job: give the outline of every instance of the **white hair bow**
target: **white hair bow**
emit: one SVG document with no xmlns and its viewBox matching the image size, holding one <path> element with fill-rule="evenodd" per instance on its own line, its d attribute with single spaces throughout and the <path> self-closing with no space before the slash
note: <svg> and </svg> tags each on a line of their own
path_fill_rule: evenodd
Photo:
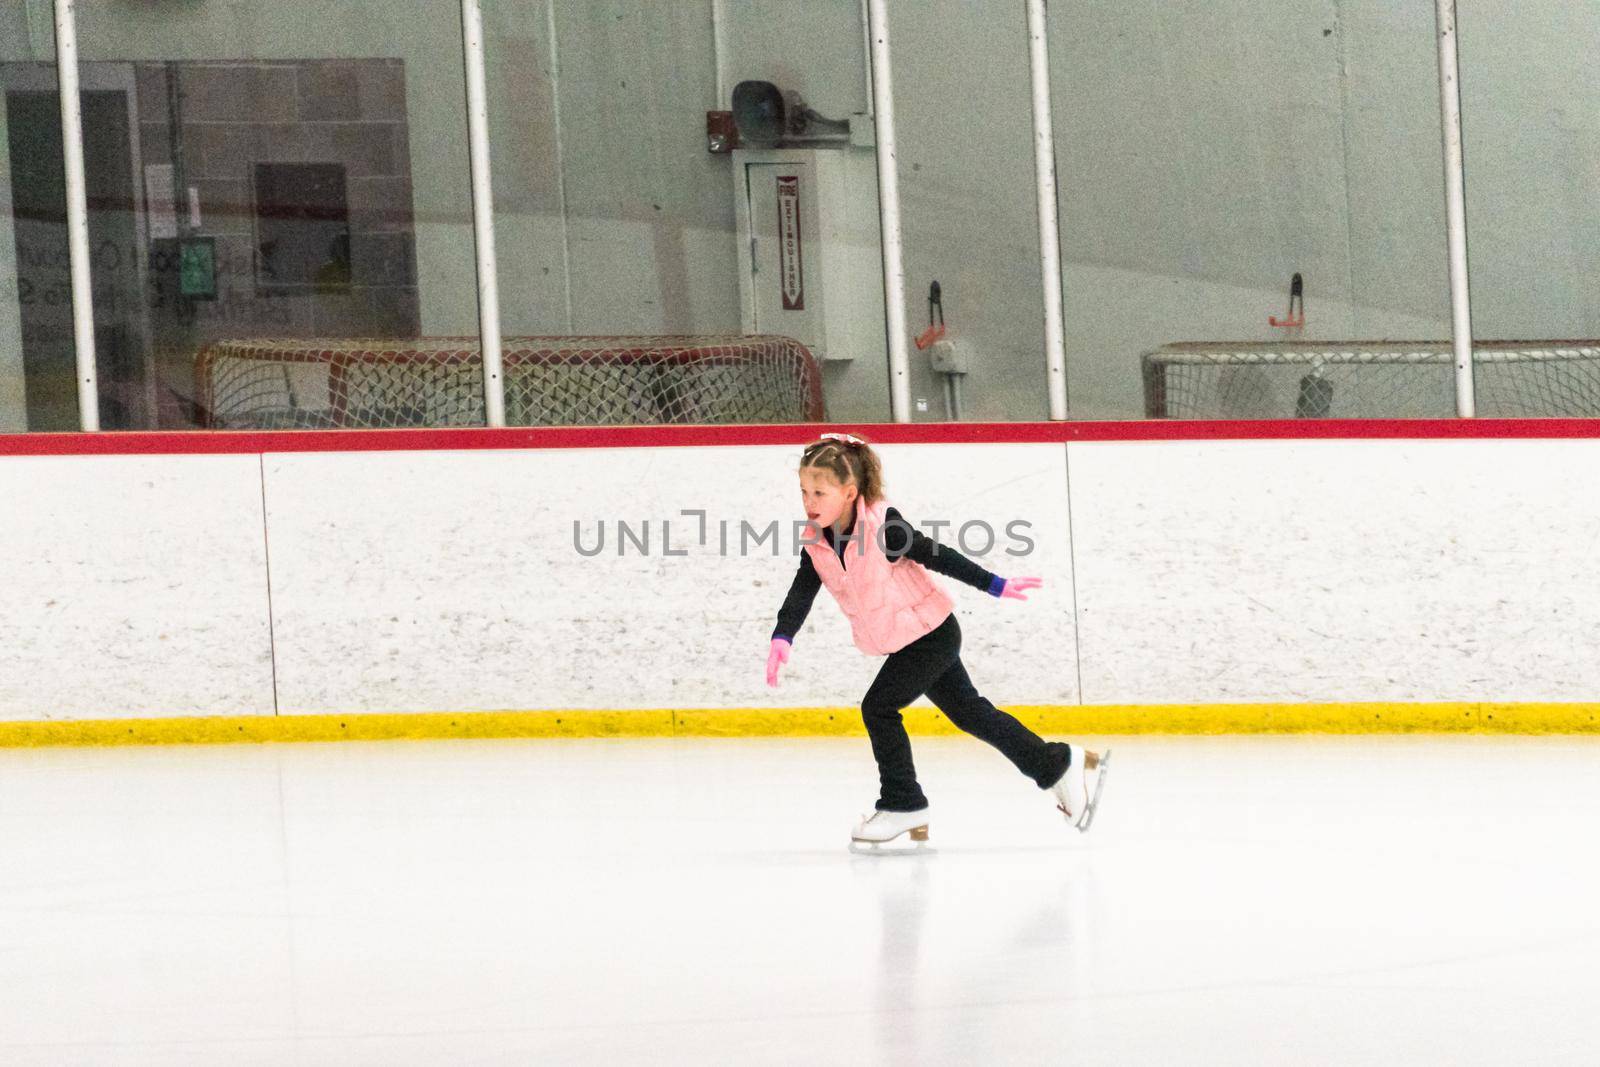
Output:
<svg viewBox="0 0 1600 1067">
<path fill-rule="evenodd" d="M 865 442 L 847 433 L 837 433 L 829 432 L 820 435 L 821 439 L 834 440 L 851 444 L 865 444 Z"/>
</svg>

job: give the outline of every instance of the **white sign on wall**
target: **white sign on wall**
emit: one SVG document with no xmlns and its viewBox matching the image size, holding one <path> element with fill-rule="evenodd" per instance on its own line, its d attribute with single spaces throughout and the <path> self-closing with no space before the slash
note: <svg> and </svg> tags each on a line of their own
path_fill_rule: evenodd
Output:
<svg viewBox="0 0 1600 1067">
<path fill-rule="evenodd" d="M 177 218 L 175 206 L 175 173 L 173 164 L 151 164 L 145 166 L 146 207 L 150 239 L 155 240 L 176 238 L 178 234 Z"/>
<path fill-rule="evenodd" d="M 776 182 L 778 206 L 780 281 L 783 309 L 788 310 L 803 310 L 805 306 L 803 270 L 803 247 L 801 234 L 799 177 L 794 175 L 778 177 Z"/>
</svg>

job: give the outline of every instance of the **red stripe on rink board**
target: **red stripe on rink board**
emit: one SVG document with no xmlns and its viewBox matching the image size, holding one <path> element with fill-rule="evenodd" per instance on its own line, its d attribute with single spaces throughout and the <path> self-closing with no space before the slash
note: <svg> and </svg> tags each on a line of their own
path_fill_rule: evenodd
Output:
<svg viewBox="0 0 1600 1067">
<path fill-rule="evenodd" d="M 853 432 L 880 444 L 939 443 L 972 444 L 1158 441 L 1342 439 L 1517 439 L 1600 438 L 1600 419 L 1551 419 L 1308 420 L 1193 421 L 1187 420 L 1114 421 L 736 425 L 280 431 L 193 431 L 0 434 L 0 456 L 85 455 L 230 454 L 317 452 L 485 450 L 780 445 L 800 446 L 824 432 Z"/>
</svg>

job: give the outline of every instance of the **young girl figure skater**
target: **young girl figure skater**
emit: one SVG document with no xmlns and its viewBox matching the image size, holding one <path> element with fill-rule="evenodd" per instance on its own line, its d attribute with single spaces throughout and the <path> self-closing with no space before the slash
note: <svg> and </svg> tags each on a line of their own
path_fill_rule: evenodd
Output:
<svg viewBox="0 0 1600 1067">
<path fill-rule="evenodd" d="M 916 843 L 927 841 L 931 807 L 917 780 L 901 710 L 925 693 L 958 728 L 993 745 L 1041 788 L 1052 792 L 1060 811 L 1081 831 L 1089 830 L 1111 753 L 1099 754 L 1072 743 L 1047 742 L 977 692 L 960 660 L 961 633 L 951 599 L 928 571 L 947 575 L 1001 598 L 1026 599 L 1025 591 L 1043 584 L 1035 577 L 1002 578 L 915 530 L 884 498 L 881 461 L 867 442 L 848 434 L 828 433 L 804 449 L 799 476 L 805 515 L 821 532 L 821 540 L 807 539 L 796 575 L 778 616 L 767 661 L 767 682 L 774 686 L 819 588 L 826 586 L 850 621 L 854 643 L 864 654 L 888 656 L 860 704 L 881 780 L 874 812 L 863 817 L 852 830 L 852 848 L 874 848 L 906 834 Z M 1090 791 L 1085 772 L 1098 769 L 1094 787 Z"/>
</svg>

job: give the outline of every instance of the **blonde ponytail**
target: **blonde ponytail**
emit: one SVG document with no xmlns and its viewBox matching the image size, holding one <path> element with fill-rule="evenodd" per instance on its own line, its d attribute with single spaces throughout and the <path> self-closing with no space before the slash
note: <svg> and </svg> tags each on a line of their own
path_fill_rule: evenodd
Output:
<svg viewBox="0 0 1600 1067">
<path fill-rule="evenodd" d="M 884 498 L 884 477 L 880 458 L 865 440 L 849 434 L 828 433 L 806 447 L 801 460 L 801 469 L 812 468 L 827 470 L 842 484 L 854 483 L 865 503 L 871 506 Z"/>
</svg>

